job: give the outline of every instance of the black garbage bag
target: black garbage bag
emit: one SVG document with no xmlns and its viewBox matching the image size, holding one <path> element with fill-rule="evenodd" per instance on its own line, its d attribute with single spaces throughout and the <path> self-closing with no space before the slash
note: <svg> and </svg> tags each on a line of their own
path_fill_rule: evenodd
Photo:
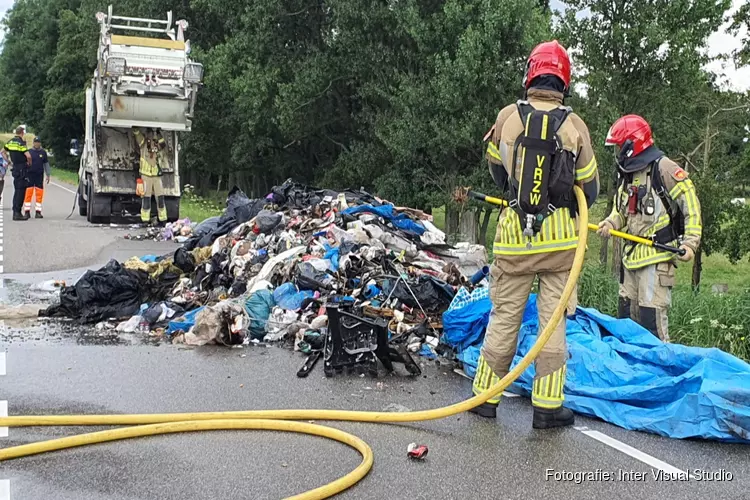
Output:
<svg viewBox="0 0 750 500">
<path fill-rule="evenodd" d="M 331 276 L 323 272 L 318 272 L 310 263 L 302 262 L 297 264 L 295 282 L 300 290 L 307 290 L 324 292 L 333 288 L 333 280 Z"/>
<path fill-rule="evenodd" d="M 266 202 L 264 199 L 251 199 L 241 190 L 236 186 L 228 193 L 227 203 L 227 207 L 224 213 L 221 217 L 222 222 L 231 219 L 235 220 L 235 226 L 246 222 L 255 217 L 263 208 Z"/>
<path fill-rule="evenodd" d="M 187 274 L 192 273 L 195 269 L 195 259 L 191 253 L 183 247 L 178 248 L 174 255 L 174 265 Z"/>
<path fill-rule="evenodd" d="M 267 234 L 271 232 L 280 224 L 282 219 L 282 215 L 268 210 L 261 210 L 257 215 L 255 220 L 255 224 L 258 228 L 261 233 Z"/>
<path fill-rule="evenodd" d="M 157 323 L 160 316 L 162 312 L 162 303 L 157 303 L 150 306 L 142 315 L 145 320 L 150 324 L 148 325 L 153 325 Z"/>
<path fill-rule="evenodd" d="M 217 229 L 220 223 L 221 216 L 216 216 L 206 219 L 198 224 L 197 224 L 193 231 L 193 236 L 203 237 L 203 236 L 212 232 Z"/>
<path fill-rule="evenodd" d="M 147 287 L 148 276 L 145 272 L 126 269 L 115 260 L 111 260 L 108 264 L 96 271 L 88 270 L 73 286 L 63 287 L 60 291 L 60 303 L 40 312 L 40 316 L 53 317 L 65 317 L 78 320 L 83 323 L 93 323 L 112 318 L 128 318 L 138 312 Z"/>
<path fill-rule="evenodd" d="M 209 291 L 219 287 L 230 288 L 234 280 L 230 275 L 227 264 L 228 262 L 228 250 L 226 249 L 214 254 L 208 262 L 198 268 L 193 278 L 193 286 L 197 286 L 200 290 Z"/>
<path fill-rule="evenodd" d="M 157 302 L 148 307 L 142 314 L 143 317 L 152 327 L 157 326 L 166 326 L 170 320 L 177 317 L 184 312 L 184 308 L 180 305 L 169 302 Z"/>
<path fill-rule="evenodd" d="M 219 237 L 227 234 L 236 227 L 241 224 L 248 221 L 257 215 L 263 208 L 266 202 L 263 198 L 254 200 L 247 197 L 247 195 L 235 186 L 230 192 L 227 199 L 227 206 L 223 214 L 217 220 L 212 222 L 201 229 L 202 224 L 197 227 L 193 237 L 186 241 L 183 246 L 188 250 L 210 246 Z"/>
<path fill-rule="evenodd" d="M 247 292 L 247 281 L 243 279 L 235 279 L 230 288 L 229 289 L 229 297 L 233 298 L 239 297 Z"/>
<path fill-rule="evenodd" d="M 291 208 L 301 209 L 320 204 L 325 197 L 337 198 L 340 192 L 327 189 L 320 189 L 302 184 L 288 179 L 280 186 L 273 187 L 269 195 L 274 204 Z M 362 190 L 354 190 L 350 189 L 343 192 L 348 204 L 363 204 L 368 203 L 376 206 L 382 204 L 370 194 Z"/>
<path fill-rule="evenodd" d="M 426 276 L 421 276 L 418 281 L 410 280 L 408 288 L 402 279 L 395 288 L 391 296 L 396 279 L 389 279 L 381 282 L 381 286 L 385 294 L 397 299 L 401 302 L 412 308 L 421 306 L 427 311 L 438 311 L 447 309 L 454 296 L 453 289 L 444 282 L 435 278 Z M 414 295 L 410 294 L 409 287 Z"/>
</svg>

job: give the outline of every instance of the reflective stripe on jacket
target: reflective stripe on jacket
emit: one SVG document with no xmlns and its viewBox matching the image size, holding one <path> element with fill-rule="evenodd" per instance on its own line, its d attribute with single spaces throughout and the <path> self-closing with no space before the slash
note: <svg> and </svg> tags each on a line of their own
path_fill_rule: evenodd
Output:
<svg viewBox="0 0 750 500">
<path fill-rule="evenodd" d="M 141 175 L 152 176 L 159 176 L 158 155 L 158 148 L 154 148 L 153 141 L 149 141 L 140 130 L 136 129 L 133 132 L 139 147 L 139 171 Z"/>
<path fill-rule="evenodd" d="M 510 209 L 503 210 L 498 224 L 493 251 L 497 262 L 505 272 L 516 274 L 536 272 L 557 272 L 570 270 L 573 260 L 573 254 L 578 242 L 575 222 L 568 208 L 559 208 L 544 220 L 539 232 L 531 238 L 523 237 L 518 214 Z M 570 113 L 557 132 L 563 147 L 575 155 L 575 181 L 580 187 L 594 182 L 594 192 L 598 192 L 599 178 L 597 164 L 588 129 L 582 119 L 574 113 Z M 523 133 L 524 127 L 515 104 L 502 108 L 487 137 L 486 159 L 492 164 L 504 166 L 509 176 L 512 171 L 513 152 L 516 138 Z M 531 88 L 527 94 L 527 100 L 534 108 L 549 111 L 562 106 L 563 95 L 559 93 Z M 520 175 L 520 168 L 515 168 L 516 181 Z"/>
<path fill-rule="evenodd" d="M 505 210 L 499 222 L 496 240 L 492 252 L 497 255 L 528 255 L 574 249 L 576 248 L 578 241 L 576 229 L 568 208 L 559 208 L 548 217 L 544 221 L 539 232 L 529 240 L 528 237 L 523 236 L 518 215 L 514 210 Z"/>
<path fill-rule="evenodd" d="M 687 245 L 695 252 L 698 248 L 702 235 L 701 209 L 694 184 L 686 172 L 670 159 L 664 157 L 658 162 L 662 183 L 669 196 L 682 213 L 685 229 L 682 241 L 660 242 L 672 246 Z M 643 199 L 650 197 L 654 200 L 654 213 L 650 216 L 641 210 L 636 214 L 628 214 L 627 209 L 627 190 L 629 186 L 647 185 L 651 165 L 633 174 L 633 180 L 620 188 L 615 196 L 613 210 L 607 219 L 616 230 L 623 230 L 627 233 L 646 238 L 651 238 L 660 230 L 669 226 L 670 220 L 666 209 L 651 185 L 650 193 Z M 623 256 L 623 264 L 626 269 L 633 270 L 673 260 L 674 254 L 643 245 L 636 245 L 625 242 Z"/>
</svg>

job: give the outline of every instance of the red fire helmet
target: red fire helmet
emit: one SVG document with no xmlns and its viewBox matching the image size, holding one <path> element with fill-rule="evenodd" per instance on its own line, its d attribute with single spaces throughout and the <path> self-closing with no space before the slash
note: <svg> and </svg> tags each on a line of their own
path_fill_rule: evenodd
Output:
<svg viewBox="0 0 750 500">
<path fill-rule="evenodd" d="M 541 43 L 534 48 L 528 59 L 523 83 L 524 87 L 528 89 L 532 81 L 537 77 L 543 75 L 553 75 L 559 77 L 564 83 L 566 89 L 569 88 L 571 79 L 571 63 L 567 51 L 556 39 L 552 41 Z"/>
<path fill-rule="evenodd" d="M 620 154 L 623 158 L 630 158 L 636 156 L 654 144 L 651 128 L 646 120 L 639 116 L 631 114 L 619 118 L 610 128 L 605 141 L 605 145 L 612 146 L 618 146 L 620 149 Z"/>
</svg>

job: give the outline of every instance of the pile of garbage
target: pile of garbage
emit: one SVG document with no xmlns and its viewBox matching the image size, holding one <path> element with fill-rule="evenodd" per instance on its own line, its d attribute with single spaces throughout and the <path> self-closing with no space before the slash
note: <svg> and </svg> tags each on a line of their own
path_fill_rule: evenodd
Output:
<svg viewBox="0 0 750 500">
<path fill-rule="evenodd" d="M 145 233 L 137 234 L 125 234 L 124 239 L 140 241 L 148 240 L 159 241 L 171 241 L 179 243 L 184 243 L 193 235 L 193 224 L 188 217 L 171 223 L 168 223 L 163 227 L 152 226 L 147 228 Z M 135 225 L 134 228 L 140 228 L 140 225 Z"/>
<path fill-rule="evenodd" d="M 74 284 L 60 289 L 60 302 L 42 312 L 43 316 L 72 318 L 83 323 L 109 322 L 120 332 L 138 332 L 189 345 L 220 344 L 230 346 L 283 340 L 309 356 L 297 375 L 306 376 L 322 356 L 326 375 L 353 368 L 376 375 L 381 365 L 391 372 L 394 362 L 402 363 L 410 374 L 421 373 L 411 354 L 416 353 L 431 359 L 452 349 L 441 342 L 444 314 L 461 288 L 465 294 L 479 287 L 488 273 L 486 249 L 481 245 L 463 243 L 446 245 L 445 234 L 432 223 L 432 217 L 419 210 L 393 205 L 362 190 L 334 191 L 309 187 L 290 180 L 272 190 L 265 198 L 251 199 L 236 188 L 229 194 L 225 213 L 194 226 L 182 220 L 161 231 L 181 238 L 183 245 L 173 255 L 134 257 L 123 263 L 112 261 L 98 271 L 89 271 Z"/>
</svg>

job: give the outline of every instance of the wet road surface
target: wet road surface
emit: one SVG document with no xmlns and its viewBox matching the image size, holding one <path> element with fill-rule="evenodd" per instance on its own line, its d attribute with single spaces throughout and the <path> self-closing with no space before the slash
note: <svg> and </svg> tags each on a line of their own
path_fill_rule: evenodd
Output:
<svg viewBox="0 0 750 500">
<path fill-rule="evenodd" d="M 144 413 L 283 408 L 327 408 L 388 411 L 433 408 L 456 402 L 470 395 L 470 382 L 452 372 L 452 366 L 423 360 L 423 377 L 385 376 L 377 380 L 344 375 L 324 379 L 321 364 L 305 380 L 295 377 L 305 358 L 279 346 L 215 347 L 190 348 L 158 343 L 135 334 L 125 335 L 54 321 L 23 319 L 0 323 L 0 410 L 11 414 Z M 397 425 L 331 423 L 366 440 L 376 454 L 373 470 L 359 485 L 339 496 L 354 499 L 621 499 L 750 498 L 750 454 L 747 446 L 673 440 L 626 430 L 578 416 L 575 428 L 538 432 L 531 428 L 531 406 L 525 398 L 504 398 L 494 422 L 467 413 L 436 421 Z M 325 439 L 281 433 L 220 431 L 155 437 L 68 450 L 0 463 L 0 500 L 36 499 L 277 499 L 319 486 L 353 469 L 360 462 L 357 452 Z M 69 193 L 49 187 L 45 204 L 45 219 L 11 225 L 9 208 L 3 208 L 5 270 L 0 303 L 7 304 L 51 301 L 51 295 L 30 290 L 30 286 L 46 279 L 76 279 L 86 266 L 97 267 L 112 256 L 123 260 L 133 255 L 169 252 L 173 245 L 122 240 L 123 230 L 89 226 L 76 215 L 65 222 L 73 198 Z M 100 429 L 83 428 L 0 428 L 0 448 Z M 655 471 L 711 470 L 723 481 L 655 481 Z M 405 457 L 410 442 L 427 444 L 430 450 L 425 461 L 417 462 Z M 7 188 L 2 205 L 9 206 L 10 192 Z M 25 229 L 41 222 L 39 233 Z"/>
</svg>

